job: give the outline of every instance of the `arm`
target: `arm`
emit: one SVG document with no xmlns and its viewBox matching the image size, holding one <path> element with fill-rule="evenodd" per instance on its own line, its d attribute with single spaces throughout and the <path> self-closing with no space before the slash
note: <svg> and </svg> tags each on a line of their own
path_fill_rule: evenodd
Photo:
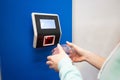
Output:
<svg viewBox="0 0 120 80">
<path fill-rule="evenodd" d="M 80 73 L 74 65 L 72 65 L 72 61 L 67 57 L 63 59 L 59 62 L 58 66 L 59 72 L 60 80 L 82 80 L 81 74 Z"/>
<path fill-rule="evenodd" d="M 66 54 L 60 45 L 58 45 L 57 48 L 54 49 L 53 55 L 47 57 L 48 60 L 47 63 L 48 64 L 50 68 L 52 68 L 57 71 L 59 71 L 60 79 L 63 80 L 82 80 L 80 73 L 74 65 L 72 65 L 72 62 L 68 55 Z"/>
<path fill-rule="evenodd" d="M 95 54 L 96 53 L 89 52 L 84 56 L 86 57 L 85 60 L 86 61 L 98 69 L 101 69 L 102 66 L 105 60 L 106 59 L 100 56 Z M 87 56 L 87 54 L 88 54 L 88 55 Z"/>
<path fill-rule="evenodd" d="M 103 64 L 105 60 L 106 59 L 98 55 L 96 55 L 96 54 L 81 48 L 74 44 L 69 42 L 67 42 L 67 45 L 71 47 L 72 51 L 71 50 L 69 55 L 73 62 L 87 61 L 89 63 L 98 69 L 100 69 Z"/>
</svg>

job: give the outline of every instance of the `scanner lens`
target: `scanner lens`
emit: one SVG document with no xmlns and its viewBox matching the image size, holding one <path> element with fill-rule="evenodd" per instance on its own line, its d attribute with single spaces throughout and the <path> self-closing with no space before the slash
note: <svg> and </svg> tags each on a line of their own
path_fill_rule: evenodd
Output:
<svg viewBox="0 0 120 80">
<path fill-rule="evenodd" d="M 54 37 L 50 36 L 47 36 L 45 39 L 45 44 L 52 44 L 53 42 Z"/>
</svg>

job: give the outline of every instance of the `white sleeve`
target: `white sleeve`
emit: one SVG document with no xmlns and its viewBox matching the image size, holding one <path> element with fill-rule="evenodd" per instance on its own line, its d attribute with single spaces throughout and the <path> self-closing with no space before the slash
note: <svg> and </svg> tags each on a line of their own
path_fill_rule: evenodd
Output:
<svg viewBox="0 0 120 80">
<path fill-rule="evenodd" d="M 77 68 L 73 65 L 72 66 L 72 61 L 71 60 L 68 56 L 66 57 L 59 62 L 58 66 L 59 72 L 60 80 L 83 80 L 80 73 Z"/>
</svg>

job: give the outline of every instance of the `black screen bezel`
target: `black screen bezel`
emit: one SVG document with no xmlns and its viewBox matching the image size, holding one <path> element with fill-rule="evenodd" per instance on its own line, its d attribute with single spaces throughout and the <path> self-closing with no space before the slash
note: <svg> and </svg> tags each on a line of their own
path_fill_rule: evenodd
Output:
<svg viewBox="0 0 120 80">
<path fill-rule="evenodd" d="M 35 18 L 37 31 L 38 36 L 39 35 L 44 34 L 45 35 L 49 34 L 60 33 L 60 27 L 59 23 L 58 16 L 54 15 L 37 15 L 36 13 Z M 57 28 L 53 29 L 42 29 L 41 26 L 40 19 L 53 19 L 55 22 L 55 27 Z"/>
</svg>

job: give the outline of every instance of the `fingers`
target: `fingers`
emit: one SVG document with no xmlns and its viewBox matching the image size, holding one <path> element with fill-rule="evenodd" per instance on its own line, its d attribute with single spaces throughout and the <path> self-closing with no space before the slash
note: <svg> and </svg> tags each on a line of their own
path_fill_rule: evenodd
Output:
<svg viewBox="0 0 120 80">
<path fill-rule="evenodd" d="M 53 64 L 55 64 L 51 61 L 47 61 L 46 64 L 49 65 L 49 68 L 54 68 Z"/>
<path fill-rule="evenodd" d="M 50 66 L 49 67 L 49 68 L 53 68 L 53 65 L 52 56 L 48 56 L 47 59 L 49 60 L 45 63 Z"/>
<path fill-rule="evenodd" d="M 58 49 L 58 48 L 57 47 L 53 49 L 52 52 L 52 53 L 59 50 Z"/>
<path fill-rule="evenodd" d="M 59 54 L 63 49 L 60 44 L 57 44 L 57 47 L 52 50 L 52 55 Z"/>
<path fill-rule="evenodd" d="M 54 52 L 56 54 L 64 54 L 65 52 L 60 44 L 59 45 L 58 43 L 57 48 Z"/>
<path fill-rule="evenodd" d="M 51 65 L 54 63 L 51 61 L 47 61 L 46 64 Z"/>
<path fill-rule="evenodd" d="M 57 44 L 57 47 L 59 51 L 63 50 L 62 46 L 59 44 Z"/>
<path fill-rule="evenodd" d="M 48 56 L 47 59 L 51 61 L 52 60 L 51 56 Z"/>
<path fill-rule="evenodd" d="M 58 54 L 59 52 L 58 48 L 54 48 L 52 51 L 52 55 Z"/>
<path fill-rule="evenodd" d="M 74 45 L 68 41 L 66 41 L 66 44 L 71 47 L 74 47 Z"/>
<path fill-rule="evenodd" d="M 45 63 L 50 66 L 49 67 L 49 68 L 54 69 L 55 71 L 59 71 L 58 70 L 57 66 L 53 58 L 55 57 L 53 57 L 54 55 L 50 56 L 47 57 L 48 61 Z"/>
</svg>

